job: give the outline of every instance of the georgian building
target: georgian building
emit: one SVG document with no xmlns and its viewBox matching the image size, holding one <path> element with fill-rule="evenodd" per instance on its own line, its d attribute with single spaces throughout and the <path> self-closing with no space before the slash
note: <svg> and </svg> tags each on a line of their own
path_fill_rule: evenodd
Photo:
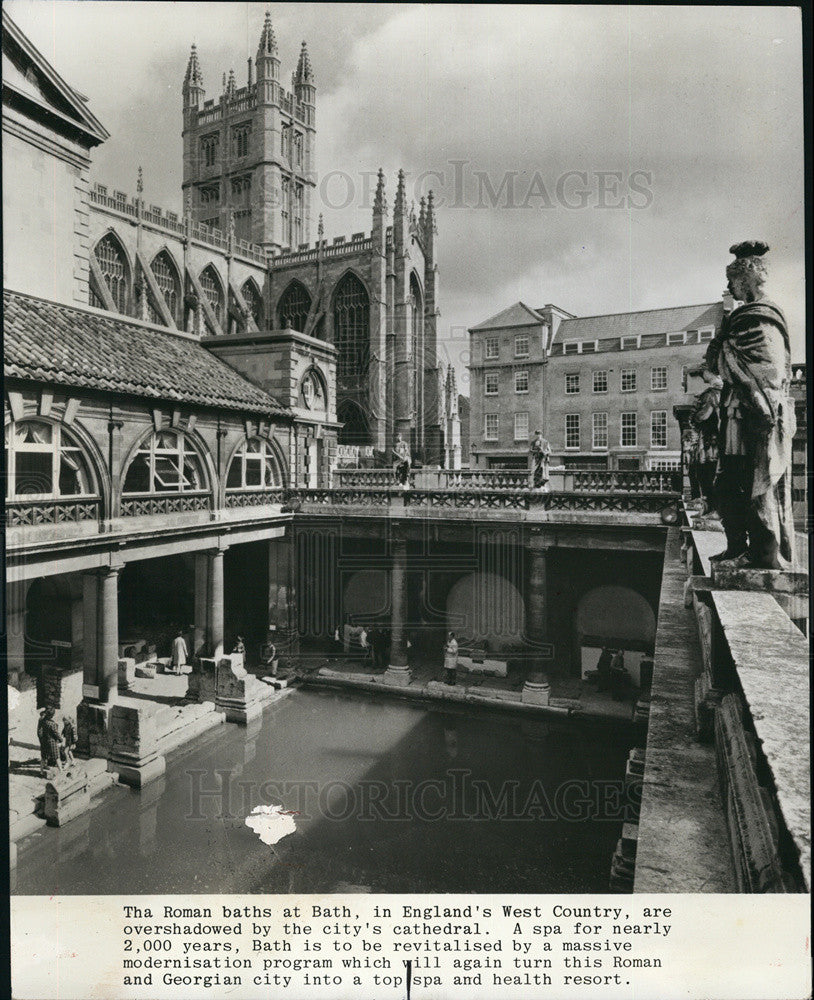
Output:
<svg viewBox="0 0 814 1000">
<path fill-rule="evenodd" d="M 585 469 L 658 470 L 678 469 L 681 462 L 680 428 L 673 416 L 673 407 L 687 403 L 686 369 L 699 363 L 723 314 L 722 302 L 579 318 L 552 306 L 533 310 L 520 302 L 470 330 L 472 363 L 471 434 L 474 465 L 484 468 L 523 468 L 528 462 L 528 443 L 538 427 L 552 446 L 552 464 Z"/>
</svg>

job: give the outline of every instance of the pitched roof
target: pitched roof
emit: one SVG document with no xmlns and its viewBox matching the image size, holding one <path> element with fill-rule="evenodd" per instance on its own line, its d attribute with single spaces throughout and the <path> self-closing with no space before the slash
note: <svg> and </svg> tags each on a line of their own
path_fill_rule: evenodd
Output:
<svg viewBox="0 0 814 1000">
<path fill-rule="evenodd" d="M 642 311 L 565 319 L 559 324 L 554 341 L 559 342 L 570 340 L 596 340 L 691 330 L 718 325 L 722 317 L 722 302 L 648 310 Z"/>
<path fill-rule="evenodd" d="M 4 376 L 126 394 L 153 399 L 197 404 L 202 406 L 262 414 L 280 414 L 288 412 L 281 404 L 201 346 L 196 340 L 98 311 L 65 305 L 4 290 Z"/>
<path fill-rule="evenodd" d="M 535 325 L 540 323 L 544 320 L 537 312 L 521 302 L 517 302 L 496 315 L 470 328 L 469 332 Z"/>
<path fill-rule="evenodd" d="M 109 138 L 109 133 L 92 113 L 82 95 L 68 84 L 42 55 L 9 16 L 5 8 L 2 12 L 3 40 L 3 74 L 4 102 L 16 93 L 18 99 L 46 114 L 57 128 L 69 128 L 80 133 L 88 146 L 95 146 Z"/>
</svg>

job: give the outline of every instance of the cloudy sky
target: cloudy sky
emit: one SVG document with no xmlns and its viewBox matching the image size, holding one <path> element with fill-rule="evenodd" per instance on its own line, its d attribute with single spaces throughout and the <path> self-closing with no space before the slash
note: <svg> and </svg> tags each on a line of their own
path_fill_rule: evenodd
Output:
<svg viewBox="0 0 814 1000">
<path fill-rule="evenodd" d="M 439 333 L 458 366 L 466 361 L 466 329 L 519 299 L 534 307 L 551 301 L 578 316 L 713 301 L 721 296 L 729 244 L 748 238 L 764 238 L 772 248 L 771 294 L 788 312 L 795 359 L 804 353 L 804 244 L 801 27 L 794 7 L 632 7 L 270 3 L 285 81 L 290 80 L 301 41 L 307 39 L 317 82 L 317 188 L 313 216 L 323 211 L 328 238 L 370 227 L 370 177 L 380 165 L 388 174 L 391 206 L 397 168 L 407 171 L 410 198 L 435 188 L 438 213 L 442 322 Z M 94 156 L 93 178 L 134 194 L 138 164 L 144 167 L 146 200 L 173 210 L 181 210 L 181 84 L 192 41 L 197 44 L 208 98 L 219 97 L 223 74 L 233 67 L 240 87 L 246 80 L 246 57 L 255 55 L 266 4 L 8 0 L 7 11 L 71 85 L 84 94 L 112 137 Z"/>
</svg>

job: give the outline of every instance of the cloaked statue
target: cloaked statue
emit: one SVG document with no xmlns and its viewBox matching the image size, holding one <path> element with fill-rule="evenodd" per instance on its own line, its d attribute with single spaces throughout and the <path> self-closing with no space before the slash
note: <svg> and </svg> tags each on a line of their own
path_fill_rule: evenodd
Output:
<svg viewBox="0 0 814 1000">
<path fill-rule="evenodd" d="M 779 306 L 764 297 L 767 244 L 759 241 L 748 241 L 729 248 L 736 258 L 726 268 L 729 291 L 741 305 L 725 317 L 707 351 L 706 366 L 723 380 L 720 403 L 718 471 L 715 490 L 727 543 L 725 551 L 712 558 L 716 561 L 733 560 L 743 566 L 770 569 L 787 569 L 794 561 L 795 533 L 793 524 L 791 483 L 792 441 L 796 428 L 793 402 L 790 398 L 791 364 L 787 323 Z"/>
</svg>

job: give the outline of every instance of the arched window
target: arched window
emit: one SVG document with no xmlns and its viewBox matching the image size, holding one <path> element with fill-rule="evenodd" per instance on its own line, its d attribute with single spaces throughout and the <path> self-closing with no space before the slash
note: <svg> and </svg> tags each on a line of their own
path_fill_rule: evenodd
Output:
<svg viewBox="0 0 814 1000">
<path fill-rule="evenodd" d="M 261 294 L 253 280 L 248 279 L 243 285 L 241 291 L 245 302 L 259 330 L 264 329 L 264 311 L 263 302 Z"/>
<path fill-rule="evenodd" d="M 177 326 L 183 325 L 180 313 L 181 299 L 181 285 L 177 270 L 167 250 L 162 250 L 152 261 L 151 268 L 157 284 L 163 295 L 168 308 Z M 149 311 L 151 321 L 158 324 L 163 322 L 152 301 L 148 299 Z"/>
<path fill-rule="evenodd" d="M 410 275 L 411 334 L 411 344 L 413 375 L 413 392 L 414 426 L 418 429 L 421 423 L 422 411 L 422 391 L 424 362 L 423 357 L 423 301 L 421 291 L 415 274 Z"/>
<path fill-rule="evenodd" d="M 316 371 L 310 370 L 304 377 L 301 384 L 299 405 L 313 411 L 324 411 L 327 406 L 325 387 L 323 381 Z"/>
<path fill-rule="evenodd" d="M 280 468 L 271 445 L 266 439 L 252 438 L 246 440 L 231 461 L 227 475 L 226 489 L 267 489 L 279 487 L 283 484 Z"/>
<path fill-rule="evenodd" d="M 344 445 L 352 445 L 365 446 L 370 444 L 370 432 L 368 422 L 360 406 L 351 400 L 345 399 L 339 404 L 337 412 L 337 420 L 343 425 L 339 433 L 338 442 Z"/>
<path fill-rule="evenodd" d="M 140 446 L 127 469 L 123 490 L 123 494 L 200 492 L 207 488 L 202 461 L 197 452 L 182 434 L 169 430 L 152 433 Z"/>
<path fill-rule="evenodd" d="M 366 376 L 369 360 L 369 299 L 366 291 L 360 280 L 349 272 L 341 281 L 337 288 L 334 301 L 334 333 L 337 352 L 337 377 L 346 381 Z"/>
<path fill-rule="evenodd" d="M 205 296 L 211 307 L 218 322 L 223 324 L 223 307 L 224 297 L 221 283 L 216 271 L 212 265 L 208 265 L 201 274 L 200 279 L 200 283 Z"/>
<path fill-rule="evenodd" d="M 311 305 L 311 298 L 304 286 L 299 281 L 292 281 L 283 293 L 278 306 L 280 328 L 290 328 L 300 332 L 304 332 Z"/>
<path fill-rule="evenodd" d="M 108 233 L 96 246 L 94 253 L 100 269 L 116 308 L 119 313 L 126 314 L 128 302 L 129 270 L 125 254 L 118 240 L 112 233 Z M 91 286 L 91 305 L 100 308 L 105 308 L 104 302 L 96 295 Z"/>
<path fill-rule="evenodd" d="M 98 494 L 98 488 L 88 459 L 76 438 L 63 426 L 35 420 L 23 420 L 5 426 L 6 468 L 6 499 L 25 497 L 57 498 L 62 497 L 94 496 Z"/>
</svg>

